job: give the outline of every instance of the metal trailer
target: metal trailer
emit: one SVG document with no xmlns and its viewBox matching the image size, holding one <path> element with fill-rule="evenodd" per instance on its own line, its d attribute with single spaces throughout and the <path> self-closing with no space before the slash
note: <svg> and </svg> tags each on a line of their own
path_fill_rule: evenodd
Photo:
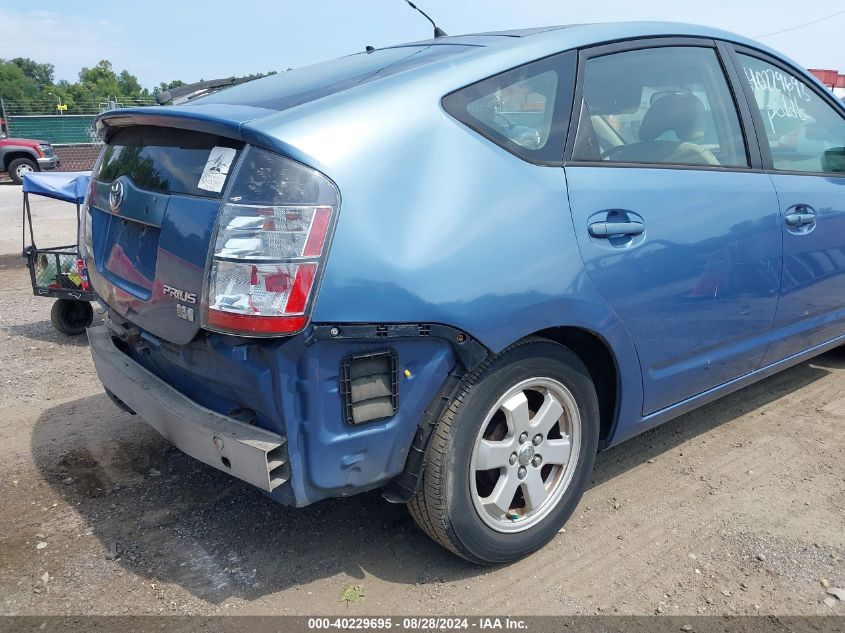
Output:
<svg viewBox="0 0 845 633">
<path fill-rule="evenodd" d="M 78 265 L 77 244 L 53 247 L 38 247 L 35 242 L 29 194 L 65 201 L 76 205 L 77 228 L 80 220 L 81 207 L 88 189 L 90 172 L 58 172 L 54 173 L 27 173 L 23 179 L 22 239 L 23 247 L 22 255 L 30 272 L 33 293 L 37 296 L 56 298 L 51 311 L 51 322 L 58 331 L 68 335 L 82 334 L 93 321 L 93 309 L 91 302 L 96 300 L 96 294 L 91 290 L 84 267 Z"/>
</svg>

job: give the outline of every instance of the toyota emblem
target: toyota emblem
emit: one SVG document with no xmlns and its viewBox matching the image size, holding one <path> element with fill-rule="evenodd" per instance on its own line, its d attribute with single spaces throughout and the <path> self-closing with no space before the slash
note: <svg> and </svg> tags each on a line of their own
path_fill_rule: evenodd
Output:
<svg viewBox="0 0 845 633">
<path fill-rule="evenodd" d="M 115 180 L 111 185 L 109 198 L 112 211 L 117 211 L 122 203 L 124 195 L 124 191 L 122 183 L 118 180 Z"/>
</svg>

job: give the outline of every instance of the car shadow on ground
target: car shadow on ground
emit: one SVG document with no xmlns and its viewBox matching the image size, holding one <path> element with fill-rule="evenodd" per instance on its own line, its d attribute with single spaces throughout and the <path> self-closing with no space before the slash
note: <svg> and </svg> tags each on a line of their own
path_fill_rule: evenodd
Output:
<svg viewBox="0 0 845 633">
<path fill-rule="evenodd" d="M 1 329 L 10 335 L 27 338 L 33 340 L 51 343 L 65 347 L 71 346 L 76 347 L 86 347 L 88 344 L 88 340 L 84 333 L 79 335 L 70 336 L 62 333 L 55 329 L 50 320 L 44 320 L 29 323 L 10 325 L 5 326 Z M 102 318 L 102 311 L 95 308 L 94 317 L 94 324 L 98 323 Z"/>
<path fill-rule="evenodd" d="M 592 485 L 604 483 L 640 463 L 654 458 L 687 441 L 803 388 L 831 373 L 827 369 L 845 369 L 845 347 L 840 347 L 770 377 L 643 433 L 600 454 L 597 458 Z"/>
<path fill-rule="evenodd" d="M 393 583 L 413 584 L 456 580 L 485 573 L 485 569 L 464 563 L 432 542 L 417 529 L 402 506 L 385 503 L 376 491 L 345 499 L 333 499 L 300 509 L 281 507 L 251 487 L 180 453 L 143 423 L 119 411 L 104 395 L 94 395 L 57 406 L 41 414 L 33 430 L 32 447 L 37 467 L 56 494 L 79 513 L 103 547 L 84 556 L 115 559 L 115 563 L 153 583 L 176 583 L 197 597 L 219 605 L 232 596 L 252 600 L 277 591 L 344 573 L 359 580 L 368 574 Z M 841 351 L 829 353 L 745 389 L 720 401 L 654 429 L 598 456 L 593 485 L 611 480 L 621 473 L 684 442 L 795 391 L 829 374 L 827 367 L 845 368 L 845 355 Z"/>
</svg>

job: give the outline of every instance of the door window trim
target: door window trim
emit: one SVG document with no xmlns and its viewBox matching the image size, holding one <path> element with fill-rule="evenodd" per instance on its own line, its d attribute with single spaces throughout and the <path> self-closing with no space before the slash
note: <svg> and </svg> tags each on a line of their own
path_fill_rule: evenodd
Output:
<svg viewBox="0 0 845 633">
<path fill-rule="evenodd" d="M 762 170 L 771 175 L 794 175 L 831 177 L 836 178 L 845 178 L 845 173 L 833 172 L 816 172 L 776 169 L 773 163 L 768 136 L 765 131 L 765 126 L 756 103 L 756 98 L 744 72 L 739 72 L 741 65 L 740 54 L 755 58 L 771 65 L 799 79 L 815 94 L 834 109 L 845 120 L 845 105 L 837 100 L 833 94 L 818 86 L 815 81 L 811 81 L 807 74 L 804 70 L 783 61 L 763 51 L 739 44 L 726 42 L 725 51 L 735 69 L 739 83 L 751 112 L 751 117 L 756 134 L 762 161 Z"/>
<path fill-rule="evenodd" d="M 719 42 L 711 38 L 697 37 L 653 37 L 622 41 L 583 48 L 579 50 L 575 86 L 564 155 L 564 166 L 583 166 L 623 168 L 690 170 L 749 173 L 761 171 L 763 164 L 751 110 L 748 105 L 745 93 L 737 82 L 739 77 L 730 57 L 726 60 Z M 617 53 L 656 48 L 687 47 L 712 49 L 722 70 L 738 119 L 749 166 L 696 165 L 684 164 L 573 160 L 574 147 L 580 118 L 586 62 L 590 59 Z"/>
</svg>

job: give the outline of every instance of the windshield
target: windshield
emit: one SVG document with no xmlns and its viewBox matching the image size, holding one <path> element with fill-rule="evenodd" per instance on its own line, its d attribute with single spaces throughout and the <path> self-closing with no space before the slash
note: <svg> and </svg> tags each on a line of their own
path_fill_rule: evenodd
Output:
<svg viewBox="0 0 845 633">
<path fill-rule="evenodd" d="M 477 50 L 475 46 L 457 45 L 430 45 L 389 48 L 357 54 L 277 74 L 220 91 L 208 96 L 195 99 L 190 103 L 209 104 L 247 105 L 277 110 L 283 110 L 363 84 L 436 61 Z"/>
</svg>

